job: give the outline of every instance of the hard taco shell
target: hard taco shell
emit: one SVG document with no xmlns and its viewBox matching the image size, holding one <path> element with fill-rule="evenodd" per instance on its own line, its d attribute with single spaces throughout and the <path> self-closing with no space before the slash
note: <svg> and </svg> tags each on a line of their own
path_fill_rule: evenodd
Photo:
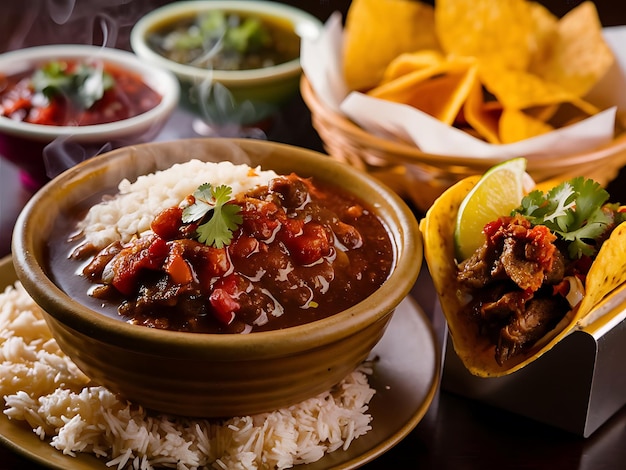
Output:
<svg viewBox="0 0 626 470">
<path fill-rule="evenodd" d="M 464 302 L 460 283 L 457 280 L 457 267 L 453 234 L 459 207 L 464 198 L 479 180 L 479 175 L 461 180 L 442 194 L 433 204 L 419 224 L 424 240 L 424 256 L 447 322 L 454 349 L 466 368 L 474 375 L 482 377 L 496 377 L 506 375 L 518 370 L 540 357 L 577 326 L 579 321 L 591 312 L 602 299 L 626 281 L 626 222 L 615 228 L 609 239 L 604 242 L 587 276 L 585 296 L 579 305 L 568 313 L 551 332 L 525 352 L 513 357 L 501 366 L 495 361 L 495 345 L 485 337 L 478 334 L 478 330 L 475 324 L 462 315 Z"/>
</svg>

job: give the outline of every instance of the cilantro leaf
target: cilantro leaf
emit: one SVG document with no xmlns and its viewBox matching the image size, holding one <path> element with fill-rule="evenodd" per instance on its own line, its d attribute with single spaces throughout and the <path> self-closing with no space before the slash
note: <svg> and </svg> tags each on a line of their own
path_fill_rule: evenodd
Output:
<svg viewBox="0 0 626 470">
<path fill-rule="evenodd" d="M 114 86 L 114 80 L 111 75 L 103 71 L 101 67 L 83 64 L 77 65 L 71 72 L 66 62 L 53 61 L 35 71 L 32 77 L 32 82 L 34 90 L 41 93 L 50 100 L 57 96 L 64 96 L 79 108 L 88 109 L 104 96 L 104 92 Z"/>
<path fill-rule="evenodd" d="M 599 183 L 583 177 L 577 177 L 558 185 L 546 194 L 539 191 L 533 191 L 523 198 L 521 205 L 514 211 L 523 215 L 534 225 L 544 225 L 568 243 L 568 253 L 571 259 L 579 258 L 584 255 L 591 256 L 598 250 L 597 243 L 602 237 L 608 228 L 614 221 L 614 215 L 610 212 L 606 212 L 602 209 L 609 197 L 608 192 L 601 187 Z"/>
<path fill-rule="evenodd" d="M 214 187 L 209 183 L 204 183 L 193 194 L 194 202 L 183 209 L 182 220 L 185 223 L 207 220 L 198 226 L 196 233 L 198 237 L 198 241 L 207 245 L 222 248 L 230 243 L 234 232 L 242 222 L 244 218 L 240 215 L 241 207 L 233 203 L 229 204 L 232 188 L 225 185 Z"/>
<path fill-rule="evenodd" d="M 199 226 L 197 230 L 198 240 L 202 243 L 215 246 L 217 248 L 222 248 L 230 243 L 234 231 L 243 220 L 240 214 L 240 207 L 234 204 L 226 204 L 228 205 L 216 206 L 210 219 L 205 223 Z"/>
<path fill-rule="evenodd" d="M 551 203 L 549 212 L 544 215 L 544 224 L 553 226 L 555 230 L 559 229 L 564 232 L 571 223 L 575 213 L 573 210 L 576 206 L 576 194 L 571 184 L 566 182 L 554 188 L 548 194 L 548 199 Z"/>
<path fill-rule="evenodd" d="M 594 211 L 584 225 L 574 230 L 567 232 L 559 232 L 563 239 L 572 243 L 568 247 L 570 258 L 580 257 L 582 255 L 592 256 L 596 250 L 596 246 L 591 242 L 602 237 L 606 230 L 613 220 L 608 214 L 601 211 Z"/>
<path fill-rule="evenodd" d="M 213 189 L 210 183 L 203 184 L 193 193 L 194 203 L 184 209 L 182 215 L 182 221 L 185 223 L 189 223 L 197 221 L 203 218 L 206 214 L 212 210 L 215 204 L 214 197 L 212 193 Z"/>
</svg>

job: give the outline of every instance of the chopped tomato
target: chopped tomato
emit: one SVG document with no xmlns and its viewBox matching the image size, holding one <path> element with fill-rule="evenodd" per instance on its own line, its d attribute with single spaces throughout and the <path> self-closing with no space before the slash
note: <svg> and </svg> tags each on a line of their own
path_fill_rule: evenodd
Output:
<svg viewBox="0 0 626 470">
<path fill-rule="evenodd" d="M 259 241 L 251 236 L 241 235 L 232 242 L 229 248 L 230 253 L 234 256 L 241 258 L 245 258 L 249 256 L 254 253 L 258 252 L 259 248 Z"/>
<path fill-rule="evenodd" d="M 290 253 L 296 262 L 302 265 L 308 265 L 314 263 L 330 253 L 331 244 L 327 233 L 324 227 L 317 223 L 309 222 L 303 226 L 303 231 L 302 235 L 293 238 L 287 243 Z"/>
<path fill-rule="evenodd" d="M 121 253 L 125 256 L 117 256 L 114 269 L 114 276 L 112 282 L 113 286 L 124 295 L 130 295 L 136 291 L 138 278 L 141 271 L 145 269 L 155 270 L 160 268 L 169 252 L 168 244 L 162 239 L 156 236 L 148 239 L 149 243 L 136 245 L 126 248 Z"/>
<path fill-rule="evenodd" d="M 237 277 L 233 275 L 231 275 L 219 280 L 215 285 L 212 293 L 209 298 L 214 313 L 217 319 L 224 324 L 229 325 L 235 318 L 236 312 L 241 308 L 236 298 L 238 294 Z"/>
<path fill-rule="evenodd" d="M 151 225 L 151 229 L 162 238 L 166 240 L 173 240 L 179 237 L 179 230 L 182 224 L 182 215 L 183 209 L 177 206 L 162 210 L 157 216 L 156 216 Z"/>
<path fill-rule="evenodd" d="M 193 273 L 190 266 L 183 256 L 184 250 L 181 244 L 174 243 L 170 247 L 169 254 L 165 262 L 164 267 L 165 272 L 169 275 L 173 282 L 180 285 L 188 284 L 193 281 Z"/>
</svg>

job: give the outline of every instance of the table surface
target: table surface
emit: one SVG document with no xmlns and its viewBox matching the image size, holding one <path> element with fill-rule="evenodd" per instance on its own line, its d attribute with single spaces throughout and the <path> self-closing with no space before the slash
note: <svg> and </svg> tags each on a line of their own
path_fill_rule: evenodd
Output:
<svg viewBox="0 0 626 470">
<path fill-rule="evenodd" d="M 586 439 L 508 412 L 444 391 L 439 391 L 425 417 L 407 437 L 380 458 L 363 467 L 369 469 L 408 468 L 469 469 L 512 468 L 555 469 L 623 469 L 626 459 L 626 408 L 619 411 L 592 435 Z M 91 0 L 78 4 L 69 21 L 50 21 L 51 11 L 42 12 L 41 8 L 51 7 L 55 2 L 26 3 L 27 7 L 18 13 L 7 13 L 0 18 L 0 51 L 44 43 L 97 41 L 97 28 L 85 28 L 85 18 L 94 19 L 97 15 L 118 26 L 114 39 L 116 47 L 128 48 L 127 37 L 130 26 L 145 11 L 165 1 L 146 0 L 102 2 Z M 323 144 L 311 125 L 310 114 L 299 95 L 278 114 L 267 132 L 267 139 L 323 151 Z M 12 228 L 21 209 L 33 193 L 21 186 L 18 170 L 4 159 L 0 159 L 0 256 L 9 255 Z M 435 295 L 427 271 L 423 270 L 412 294 L 431 318 L 440 341 L 445 333 L 445 324 L 436 307 Z M 177 110 L 156 140 L 166 140 L 197 136 L 191 127 L 192 118 L 186 110 Z M 626 9 L 611 0 L 596 2 L 602 23 L 607 26 L 626 24 Z M 350 1 L 296 2 L 288 2 L 309 10 L 324 21 L 335 9 L 345 14 Z M 37 467 L 0 445 L 0 470 Z M 626 175 L 623 169 L 609 188 L 616 200 L 626 201 Z M 541 2 L 560 15 L 579 2 L 546 1 Z"/>
</svg>

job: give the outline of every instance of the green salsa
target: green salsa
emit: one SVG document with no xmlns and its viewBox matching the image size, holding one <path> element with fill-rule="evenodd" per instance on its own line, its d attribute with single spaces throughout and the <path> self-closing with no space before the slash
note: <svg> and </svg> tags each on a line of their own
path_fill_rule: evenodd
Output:
<svg viewBox="0 0 626 470">
<path fill-rule="evenodd" d="M 217 10 L 174 19 L 168 23 L 160 25 L 148 35 L 148 44 L 153 50 L 167 58 L 178 63 L 216 70 L 246 70 L 262 68 L 277 65 L 296 59 L 300 49 L 300 40 L 290 22 L 273 17 Z"/>
</svg>

